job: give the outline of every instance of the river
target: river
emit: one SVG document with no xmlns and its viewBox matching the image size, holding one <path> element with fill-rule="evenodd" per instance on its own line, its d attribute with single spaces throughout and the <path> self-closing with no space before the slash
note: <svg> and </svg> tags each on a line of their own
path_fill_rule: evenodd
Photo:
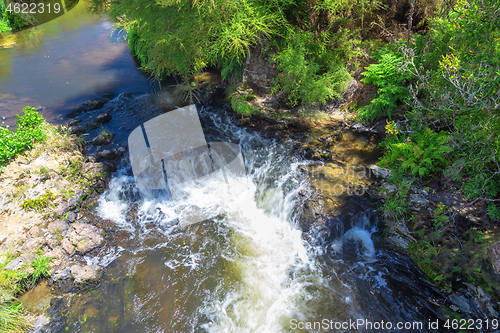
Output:
<svg viewBox="0 0 500 333">
<path fill-rule="evenodd" d="M 245 158 L 246 176 L 231 178 L 237 192 L 229 192 L 218 183 L 212 184 L 209 194 L 203 187 L 187 188 L 188 195 L 180 207 L 164 194 L 140 189 L 135 185 L 129 162 L 123 162 L 95 206 L 95 215 L 110 222 L 116 231 L 125 235 L 120 242 L 111 244 L 96 257 L 85 260 L 107 267 L 99 285 L 82 290 L 71 289 L 54 299 L 48 312 L 53 318 L 46 332 L 380 332 L 446 332 L 433 329 L 432 323 L 442 316 L 441 309 L 442 297 L 408 258 L 386 250 L 373 240 L 379 228 L 374 206 L 352 199 L 350 213 L 341 216 L 342 232 L 327 240 L 314 228 L 304 233 L 299 226 L 301 196 L 312 191 L 311 182 L 302 170 L 314 163 L 297 154 L 292 141 L 274 141 L 236 125 L 225 106 L 198 105 L 201 122 L 208 141 L 226 141 L 239 144 Z M 7 123 L 13 123 L 13 117 L 25 105 L 37 106 L 51 123 L 64 123 L 66 115 L 85 100 L 105 95 L 113 99 L 106 106 L 115 120 L 107 126 L 123 143 L 134 128 L 174 107 L 168 87 L 160 89 L 138 70 L 120 31 L 115 31 L 106 17 L 87 13 L 88 3 L 81 1 L 70 12 L 48 23 L 20 32 L 4 34 L 0 42 L 0 110 Z M 178 225 L 179 209 L 187 207 L 209 212 L 212 218 L 187 226 Z"/>
</svg>

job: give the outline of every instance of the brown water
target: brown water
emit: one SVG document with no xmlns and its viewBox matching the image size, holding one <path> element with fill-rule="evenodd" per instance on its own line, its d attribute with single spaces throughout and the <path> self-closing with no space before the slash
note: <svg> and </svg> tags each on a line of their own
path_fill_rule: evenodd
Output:
<svg viewBox="0 0 500 333">
<path fill-rule="evenodd" d="M 88 14 L 89 5 L 88 1 L 81 1 L 67 13 L 47 23 L 18 32 L 7 32 L 0 35 L 0 116 L 5 118 L 5 124 L 14 125 L 14 115 L 20 113 L 24 106 L 28 105 L 40 108 L 43 115 L 52 123 L 61 123 L 65 121 L 65 115 L 88 99 L 103 94 L 115 95 L 122 92 L 148 91 L 153 85 L 151 81 L 137 69 L 138 65 L 133 58 L 125 41 L 123 32 L 115 31 L 113 25 L 105 16 Z"/>
</svg>

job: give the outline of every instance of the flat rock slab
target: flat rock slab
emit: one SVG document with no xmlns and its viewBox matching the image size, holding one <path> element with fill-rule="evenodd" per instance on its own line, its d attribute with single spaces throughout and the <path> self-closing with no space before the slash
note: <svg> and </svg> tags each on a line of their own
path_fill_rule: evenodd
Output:
<svg viewBox="0 0 500 333">
<path fill-rule="evenodd" d="M 24 266 L 31 263 L 32 261 L 36 259 L 36 255 L 33 253 L 23 253 L 18 257 L 14 259 L 5 266 L 5 269 L 10 270 L 16 271 L 20 269 Z"/>
</svg>

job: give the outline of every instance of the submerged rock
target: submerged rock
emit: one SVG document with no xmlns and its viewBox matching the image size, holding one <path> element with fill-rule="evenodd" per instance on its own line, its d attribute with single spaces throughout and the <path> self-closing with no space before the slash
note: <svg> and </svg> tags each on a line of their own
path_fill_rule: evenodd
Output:
<svg viewBox="0 0 500 333">
<path fill-rule="evenodd" d="M 73 265 L 70 269 L 72 277 L 74 278 L 76 284 L 85 284 L 95 282 L 100 278 L 102 272 L 102 268 L 100 266 L 96 265 L 80 266 L 82 265 Z"/>
<path fill-rule="evenodd" d="M 80 109 L 84 112 L 92 111 L 100 108 L 104 106 L 104 104 L 109 100 L 105 99 L 102 99 L 98 98 L 96 99 L 92 99 L 83 103 Z"/>
<path fill-rule="evenodd" d="M 106 159 L 108 160 L 113 159 L 116 157 L 116 152 L 113 150 L 109 150 L 107 149 L 100 152 L 98 152 L 98 154 L 101 158 Z"/>
<path fill-rule="evenodd" d="M 104 113 L 94 118 L 94 122 L 98 124 L 100 124 L 105 123 L 110 121 L 112 117 L 111 116 L 109 113 Z"/>
<path fill-rule="evenodd" d="M 85 133 L 86 133 L 86 128 L 80 125 L 76 125 L 78 126 L 72 126 L 70 129 L 70 133 L 79 136 L 77 135 L 81 135 Z"/>
<path fill-rule="evenodd" d="M 43 327 L 49 324 L 50 322 L 50 320 L 46 315 L 42 314 L 36 318 L 33 324 L 33 329 L 32 333 L 39 333 L 43 332 Z"/>
<path fill-rule="evenodd" d="M 100 125 L 98 123 L 94 122 L 90 122 L 85 125 L 89 130 L 93 130 L 99 128 Z"/>
</svg>

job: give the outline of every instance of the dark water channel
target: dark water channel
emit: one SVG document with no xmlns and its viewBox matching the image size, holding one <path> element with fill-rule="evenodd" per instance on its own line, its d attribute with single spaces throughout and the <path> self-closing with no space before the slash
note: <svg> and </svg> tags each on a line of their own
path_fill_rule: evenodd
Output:
<svg viewBox="0 0 500 333">
<path fill-rule="evenodd" d="M 325 240 L 313 228 L 305 235 L 299 228 L 300 196 L 311 191 L 311 183 L 301 170 L 313 163 L 295 154 L 293 142 L 276 143 L 236 126 L 225 108 L 199 105 L 200 117 L 208 141 L 229 141 L 239 144 L 245 157 L 247 176 L 233 178 L 237 191 L 232 193 L 216 182 L 186 189 L 187 194 L 183 203 L 173 203 L 164 195 L 137 189 L 129 166 L 126 161 L 113 176 L 108 188 L 99 200 L 95 213 L 126 235 L 120 243 L 111 245 L 96 257 L 85 260 L 107 267 L 98 286 L 83 290 L 73 290 L 54 298 L 48 312 L 54 320 L 46 332 L 385 332 L 446 332 L 445 328 L 435 329 L 428 325 L 443 317 L 440 305 L 442 298 L 408 259 L 383 249 L 373 240 L 377 231 L 377 217 L 371 205 L 355 201 L 341 223 L 345 226 L 337 238 Z M 104 94 L 113 99 L 104 108 L 114 117 L 108 128 L 122 141 L 140 124 L 173 108 L 176 103 L 171 89 L 161 90 L 139 71 L 120 32 L 113 32 L 113 26 L 106 18 L 86 13 L 87 3 L 81 0 L 74 9 L 59 18 L 34 28 L 2 35 L 0 41 L 0 111 L 7 123 L 13 123 L 13 116 L 26 105 L 41 107 L 42 113 L 53 123 L 66 122 L 65 115 L 86 100 Z M 180 210 L 193 207 L 209 213 L 213 218 L 184 228 L 177 223 Z M 366 145 L 361 137 L 357 144 Z"/>
</svg>

